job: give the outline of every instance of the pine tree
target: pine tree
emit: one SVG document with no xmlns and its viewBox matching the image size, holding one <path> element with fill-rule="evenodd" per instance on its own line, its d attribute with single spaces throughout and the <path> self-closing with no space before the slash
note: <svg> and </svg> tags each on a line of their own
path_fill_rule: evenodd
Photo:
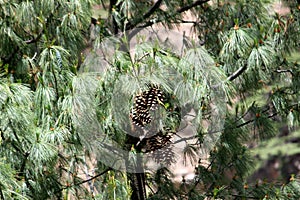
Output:
<svg viewBox="0 0 300 200">
<path fill-rule="evenodd" d="M 281 141 L 293 141 L 298 138 L 299 114 L 299 64 L 290 56 L 299 54 L 299 36 L 300 10 L 298 1 L 286 1 L 286 6 L 290 8 L 290 13 L 283 16 L 272 11 L 271 6 L 273 2 L 258 0 L 217 1 L 209 0 L 153 1 L 117 0 L 95 2 L 91 0 L 59 1 L 11 1 L 5 0 L 0 2 L 0 34 L 1 38 L 0 53 L 0 149 L 0 199 L 9 199 L 143 199 L 300 199 L 299 176 L 290 174 L 288 180 L 274 183 L 266 181 L 248 182 L 249 177 L 255 169 L 256 161 L 252 150 L 268 152 L 275 142 L 282 146 L 289 145 Z M 184 176 L 179 186 L 173 182 L 170 167 L 176 160 L 175 147 L 180 141 L 186 145 L 181 151 L 185 163 L 192 163 L 196 174 L 193 180 L 187 180 Z M 183 34 L 175 34 L 176 27 L 183 24 L 192 24 L 194 40 Z M 277 138 L 277 128 L 282 124 L 288 124 L 289 134 L 283 138 Z M 194 128 L 192 138 L 181 138 L 179 132 L 191 124 Z M 93 6 L 100 2 L 102 15 L 91 19 Z M 142 164 L 148 161 L 154 163 L 159 168 L 149 170 Z M 171 39 L 167 33 L 175 35 L 175 43 Z M 188 13 L 192 19 L 184 18 Z M 170 32 L 161 32 L 163 28 Z M 192 114 L 191 120 L 186 118 Z"/>
</svg>

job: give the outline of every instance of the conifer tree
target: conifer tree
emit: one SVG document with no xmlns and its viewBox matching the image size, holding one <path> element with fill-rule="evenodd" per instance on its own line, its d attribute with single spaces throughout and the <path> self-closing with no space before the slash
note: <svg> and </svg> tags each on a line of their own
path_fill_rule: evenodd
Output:
<svg viewBox="0 0 300 200">
<path fill-rule="evenodd" d="M 300 183 L 297 174 L 287 174 L 289 180 L 279 180 L 275 184 L 267 181 L 248 182 L 249 178 L 254 171 L 257 161 L 252 152 L 270 151 L 272 143 L 297 149 L 297 145 L 284 143 L 298 139 L 299 113 L 299 65 L 296 61 L 299 50 L 300 5 L 298 1 L 284 1 L 290 12 L 284 15 L 272 11 L 273 1 L 255 0 L 248 1 L 206 0 L 106 1 L 81 0 L 67 1 L 31 1 L 1 0 L 0 5 L 0 107 L 0 199 L 152 199 L 300 199 Z M 176 162 L 175 145 L 180 142 L 186 144 L 180 151 L 185 163 L 191 163 L 195 169 L 195 177 L 191 180 L 182 179 L 181 183 L 174 183 L 170 166 Z M 171 32 L 184 23 L 192 25 L 194 40 L 181 33 L 171 42 L 168 34 L 157 33 L 163 29 Z M 288 124 L 289 134 L 278 139 L 277 128 L 283 124 Z M 181 139 L 180 132 L 186 126 L 193 127 L 193 136 Z M 143 164 L 149 160 L 158 167 L 150 170 Z M 152 33 L 160 37 L 149 38 L 145 30 Z M 94 17 L 91 12 L 98 13 L 99 4 L 101 8 L 101 15 Z M 284 147 L 281 152 L 296 155 L 298 151 L 288 152 Z M 193 113 L 192 119 L 184 118 Z"/>
</svg>

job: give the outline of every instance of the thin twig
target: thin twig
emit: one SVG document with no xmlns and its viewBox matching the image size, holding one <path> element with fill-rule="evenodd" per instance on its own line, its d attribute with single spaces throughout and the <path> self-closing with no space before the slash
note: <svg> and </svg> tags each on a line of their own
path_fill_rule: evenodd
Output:
<svg viewBox="0 0 300 200">
<path fill-rule="evenodd" d="M 108 168 L 102 172 L 88 179 L 75 184 L 71 186 L 68 187 L 77 186 L 93 180 L 94 179 L 95 179 L 101 176 L 111 170 L 113 169 L 109 167 L 110 168 Z"/>
<path fill-rule="evenodd" d="M 66 186 L 55 192 L 56 193 L 62 192 L 61 191 L 66 189 L 69 188 L 76 186 L 78 186 L 85 183 L 97 178 L 103 175 L 109 171 L 113 169 L 109 167 L 109 168 L 106 169 L 100 173 L 88 179 L 82 181 L 78 183 L 67 186 Z"/>
</svg>

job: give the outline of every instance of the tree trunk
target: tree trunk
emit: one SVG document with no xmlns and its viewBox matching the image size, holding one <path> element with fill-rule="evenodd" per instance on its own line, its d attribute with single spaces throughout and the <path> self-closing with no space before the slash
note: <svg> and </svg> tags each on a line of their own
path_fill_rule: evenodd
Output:
<svg viewBox="0 0 300 200">
<path fill-rule="evenodd" d="M 132 193 L 131 199 L 134 200 L 146 200 L 146 196 L 145 179 L 145 175 L 142 164 L 142 157 L 139 155 L 137 155 L 137 160 L 136 171 L 140 173 L 130 173 L 129 175 L 131 183 Z"/>
<path fill-rule="evenodd" d="M 132 191 L 131 199 L 134 200 L 146 200 L 145 178 L 145 176 L 143 163 L 143 159 L 140 153 L 137 153 L 136 155 L 135 153 L 136 159 L 133 163 L 129 156 L 128 157 L 126 166 L 127 168 L 127 177 L 129 178 Z M 139 140 L 139 138 L 131 136 L 128 135 L 127 141 L 128 147 L 132 145 L 132 144 L 136 144 Z M 140 148 L 138 148 L 134 150 L 138 151 L 136 152 L 140 152 Z"/>
</svg>

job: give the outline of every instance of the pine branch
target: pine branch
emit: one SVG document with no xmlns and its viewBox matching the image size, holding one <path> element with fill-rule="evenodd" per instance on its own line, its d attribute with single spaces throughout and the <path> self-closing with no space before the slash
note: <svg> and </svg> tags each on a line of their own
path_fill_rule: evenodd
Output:
<svg viewBox="0 0 300 200">
<path fill-rule="evenodd" d="M 191 140 L 196 138 L 198 137 L 194 135 L 189 137 L 178 139 L 180 140 L 176 140 L 173 144 L 179 143 L 183 141 L 186 141 Z M 252 120 L 249 120 L 241 124 L 236 126 L 235 128 L 234 126 L 234 130 L 236 128 L 240 128 L 251 123 L 255 121 L 255 119 L 250 119 Z M 208 134 L 212 134 L 224 131 L 225 127 L 224 128 L 216 131 L 212 131 L 207 133 Z M 277 115 L 278 113 L 279 112 L 274 112 L 276 113 L 273 113 L 267 116 L 267 118 L 271 118 Z M 264 113 L 268 112 L 271 108 L 268 107 L 268 108 L 262 111 L 262 113 Z M 298 106 L 298 104 L 294 104 L 289 107 L 291 108 L 297 106 Z M 242 116 L 237 120 L 235 121 L 237 122 L 243 118 Z M 247 114 L 242 115 L 244 116 Z M 248 112 L 249 111 L 245 112 L 248 113 Z"/>
<path fill-rule="evenodd" d="M 182 20 L 184 19 L 180 20 L 179 22 L 175 22 L 175 23 L 179 23 L 180 25 L 180 23 L 187 24 L 191 24 L 195 25 L 199 23 L 196 21 L 190 20 L 192 21 L 188 20 Z"/>
<path fill-rule="evenodd" d="M 255 121 L 255 119 L 250 119 L 252 120 L 249 120 L 241 124 L 236 126 L 236 128 L 239 128 L 244 126 Z M 277 112 L 273 113 L 272 114 L 267 116 L 267 118 L 271 118 L 277 115 L 279 113 Z"/>
<path fill-rule="evenodd" d="M 192 136 L 183 138 L 180 139 L 175 141 L 173 144 L 176 144 L 182 142 L 186 142 L 186 141 L 195 139 L 197 136 L 193 135 Z"/>
<path fill-rule="evenodd" d="M 0 136 L 2 141 L 5 141 L 5 138 L 3 130 L 0 128 Z"/>
<path fill-rule="evenodd" d="M 231 194 L 231 196 L 239 199 L 241 198 L 242 199 L 246 198 L 247 199 L 260 199 L 262 198 L 252 196 L 248 196 L 235 194 Z"/>
<path fill-rule="evenodd" d="M 24 159 L 21 165 L 20 170 L 18 173 L 19 178 L 18 176 L 17 179 L 20 180 L 21 180 L 21 177 L 22 175 L 25 176 L 25 169 L 28 158 L 30 154 L 31 153 L 26 152 L 24 156 Z"/>
<path fill-rule="evenodd" d="M 36 42 L 40 39 L 44 32 L 43 30 L 34 38 L 29 40 L 23 41 L 27 44 L 31 44 Z"/>
<path fill-rule="evenodd" d="M 232 81 L 242 74 L 247 68 L 247 65 L 245 65 L 241 67 L 227 78 L 228 81 Z"/>
<path fill-rule="evenodd" d="M 55 192 L 56 193 L 58 193 L 66 189 L 76 186 L 78 186 L 85 183 L 93 180 L 103 175 L 109 171 L 113 169 L 109 167 L 100 173 L 88 179 L 82 181 L 78 183 L 67 186 L 64 187 Z"/>
<path fill-rule="evenodd" d="M 51 12 L 46 20 L 45 26 L 44 27 L 41 31 L 37 36 L 37 37 L 34 38 L 29 40 L 23 41 L 27 44 L 35 43 L 38 42 L 41 37 L 45 32 L 46 29 L 44 28 L 48 28 L 54 16 L 55 15 Z M 59 4 L 57 4 L 54 10 L 56 11 L 61 5 Z"/>
<path fill-rule="evenodd" d="M 174 14 L 172 15 L 174 16 L 178 14 L 180 14 L 186 11 L 203 4 L 208 2 L 211 0 L 198 0 L 191 4 L 180 8 L 176 10 Z M 158 19 L 158 20 L 154 22 L 154 20 L 150 20 L 143 24 L 144 25 L 137 26 L 140 22 L 141 21 L 134 23 L 136 24 L 132 25 L 129 24 L 127 28 L 126 26 L 126 30 L 128 30 L 134 28 L 134 27 L 139 28 L 145 28 L 151 26 L 156 23 L 159 23 L 163 21 L 163 19 Z M 151 11 L 155 6 L 155 5 L 144 15 L 149 14 L 151 14 L 147 17 L 150 17 L 154 12 L 155 10 L 159 8 L 159 6 L 153 10 L 153 12 L 148 12 Z M 172 18 L 172 16 L 169 17 Z M 143 19 L 142 17 L 141 19 Z"/>
<path fill-rule="evenodd" d="M 14 136 L 19 144 L 23 144 L 22 143 L 19 139 L 18 135 L 13 127 L 11 120 L 12 119 L 9 119 L 9 123 L 8 124 L 10 127 L 12 131 Z M 11 144 L 14 149 L 18 152 L 25 157 L 26 157 L 27 153 L 28 152 L 25 152 L 21 149 L 12 141 Z"/>
<path fill-rule="evenodd" d="M 109 167 L 110 168 L 108 168 L 100 173 L 90 178 L 75 184 L 71 186 L 68 187 L 78 186 L 87 182 L 92 181 L 92 180 L 97 178 L 103 175 L 109 171 L 113 169 Z"/>
<path fill-rule="evenodd" d="M 240 128 L 254 122 L 255 120 L 256 119 L 253 119 L 249 120 L 241 124 L 237 125 L 231 129 L 233 129 Z M 174 144 L 184 141 L 190 140 L 195 138 L 198 137 L 194 135 L 192 136 L 191 136 L 187 138 L 182 138 L 174 142 Z M 275 117 L 275 116 L 280 113 L 279 112 L 275 112 L 271 114 L 267 116 L 265 116 L 269 119 Z M 208 134 L 212 134 L 224 131 L 224 129 L 227 127 L 223 127 L 225 128 L 216 131 L 212 131 L 207 133 Z M 292 105 L 287 108 L 289 110 L 295 107 L 298 107 L 299 105 L 300 104 L 296 103 Z M 262 113 L 267 113 L 271 109 L 269 106 L 268 108 L 262 111 Z M 240 118 L 234 122 L 237 122 L 242 119 L 242 117 L 238 117 Z M 248 114 L 248 111 L 247 112 Z"/>
<path fill-rule="evenodd" d="M 55 84 L 54 88 L 55 86 L 56 98 L 56 102 L 58 102 L 59 98 L 58 83 L 54 68 L 52 65 L 52 73 L 54 77 L 54 86 Z"/>
<path fill-rule="evenodd" d="M 140 19 L 135 22 L 134 23 L 130 22 L 126 25 L 126 30 L 129 30 L 135 27 L 140 23 L 144 21 L 146 19 L 150 17 L 160 6 L 162 2 L 162 0 L 158 0 Z"/>
<path fill-rule="evenodd" d="M 177 10 L 176 12 L 179 13 L 181 13 L 191 9 L 198 6 L 210 1 L 211 0 L 199 0 L 191 4 L 178 9 Z"/>
<path fill-rule="evenodd" d="M 278 69 L 276 70 L 275 71 L 275 72 L 280 73 L 291 73 L 294 77 L 294 74 L 292 70 L 290 69 L 281 69 L 283 70 Z"/>
<path fill-rule="evenodd" d="M 158 0 L 150 9 L 150 10 L 143 15 L 142 20 L 146 19 L 152 15 L 160 6 L 162 2 L 162 0 Z"/>
</svg>

